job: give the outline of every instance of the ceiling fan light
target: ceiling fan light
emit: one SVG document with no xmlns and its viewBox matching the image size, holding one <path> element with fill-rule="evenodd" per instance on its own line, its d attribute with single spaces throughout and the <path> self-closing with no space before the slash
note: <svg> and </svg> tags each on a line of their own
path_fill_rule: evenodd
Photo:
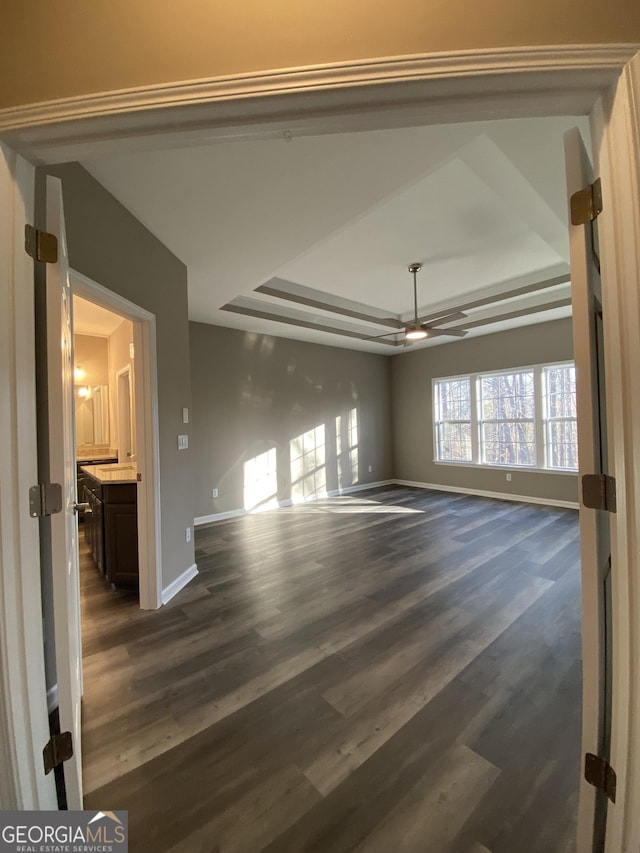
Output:
<svg viewBox="0 0 640 853">
<path fill-rule="evenodd" d="M 425 329 L 418 327 L 414 328 L 407 328 L 405 335 L 405 339 L 411 341 L 417 341 L 426 339 L 428 337 L 428 333 Z"/>
</svg>

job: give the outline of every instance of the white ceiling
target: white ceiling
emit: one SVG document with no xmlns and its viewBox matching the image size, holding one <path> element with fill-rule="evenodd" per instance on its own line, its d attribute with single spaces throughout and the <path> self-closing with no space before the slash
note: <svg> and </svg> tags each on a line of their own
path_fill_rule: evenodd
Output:
<svg viewBox="0 0 640 853">
<path fill-rule="evenodd" d="M 277 279 L 295 288 L 319 290 L 329 304 L 351 299 L 370 309 L 366 313 L 410 318 L 413 312 L 412 280 L 406 265 L 417 260 L 425 265 L 418 278 L 419 314 L 430 314 L 468 302 L 477 295 L 496 294 L 569 273 L 562 134 L 576 124 L 586 130 L 583 118 L 556 117 L 409 128 L 301 138 L 221 143 L 198 148 L 164 150 L 84 161 L 83 165 L 188 267 L 190 320 L 387 353 L 391 347 L 318 330 L 314 325 L 353 329 L 373 335 L 386 331 L 322 309 L 253 291 Z M 544 304 L 568 297 L 569 284 L 468 311 L 470 321 L 522 310 L 536 313 L 474 327 L 470 336 L 570 314 L 567 305 L 545 312 Z M 221 309 L 232 301 L 246 314 Z M 284 322 L 250 315 L 257 313 L 280 317 Z M 426 344 L 452 340 L 445 337 Z"/>
<path fill-rule="evenodd" d="M 77 296 L 73 296 L 73 323 L 74 333 L 104 337 L 110 336 L 125 318 L 102 307 Z"/>
</svg>

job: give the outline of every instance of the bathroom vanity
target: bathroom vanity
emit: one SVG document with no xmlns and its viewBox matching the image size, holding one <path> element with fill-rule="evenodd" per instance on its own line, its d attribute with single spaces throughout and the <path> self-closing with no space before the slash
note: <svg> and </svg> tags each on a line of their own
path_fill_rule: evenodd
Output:
<svg viewBox="0 0 640 853">
<path fill-rule="evenodd" d="M 116 586 L 137 587 L 139 581 L 138 562 L 137 511 L 137 469 L 135 464 L 100 464 L 81 466 L 84 486 L 84 502 L 88 504 L 84 517 L 85 540 L 91 551 L 94 562 L 109 582 Z"/>
</svg>

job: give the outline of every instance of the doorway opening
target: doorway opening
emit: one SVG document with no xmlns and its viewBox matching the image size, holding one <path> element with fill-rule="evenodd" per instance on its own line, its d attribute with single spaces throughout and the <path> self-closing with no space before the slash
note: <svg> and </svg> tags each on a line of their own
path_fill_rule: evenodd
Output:
<svg viewBox="0 0 640 853">
<path fill-rule="evenodd" d="M 133 428 L 135 408 L 133 376 L 134 364 L 133 323 L 129 319 L 76 295 L 73 299 L 74 377 L 74 418 L 79 536 L 78 541 L 81 589 L 86 581 L 84 575 L 97 569 L 96 578 L 110 589 L 123 588 L 131 595 L 138 596 L 137 487 L 137 469 Z"/>
<path fill-rule="evenodd" d="M 89 513 L 83 520 L 87 543 L 94 554 L 93 559 L 111 585 L 138 589 L 140 609 L 158 609 L 162 592 L 159 492 L 159 462 L 155 330 L 155 317 L 151 313 L 75 271 L 69 270 L 75 308 L 79 308 L 79 325 L 74 321 L 74 338 L 81 330 L 85 333 L 76 340 L 86 352 L 102 353 L 102 369 L 95 375 L 107 382 L 92 382 L 86 367 L 96 371 L 96 363 L 86 359 L 82 365 L 76 344 L 75 370 L 76 384 L 76 448 L 78 465 L 80 513 Z M 98 330 L 102 328 L 102 339 L 88 334 L 92 316 Z"/>
</svg>

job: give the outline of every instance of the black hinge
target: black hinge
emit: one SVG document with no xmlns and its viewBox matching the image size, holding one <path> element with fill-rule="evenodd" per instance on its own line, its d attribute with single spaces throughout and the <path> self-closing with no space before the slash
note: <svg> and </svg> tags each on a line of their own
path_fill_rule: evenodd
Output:
<svg viewBox="0 0 640 853">
<path fill-rule="evenodd" d="M 599 177 L 594 183 L 573 194 L 570 199 L 571 223 L 574 225 L 582 225 L 587 223 L 596 219 L 603 209 L 601 180 Z"/>
<path fill-rule="evenodd" d="M 587 782 L 605 793 L 611 802 L 615 804 L 617 779 L 615 772 L 608 762 L 591 753 L 585 754 L 585 778 Z"/>
<path fill-rule="evenodd" d="M 70 759 L 73 755 L 73 745 L 71 732 L 62 732 L 64 733 L 53 734 L 43 750 L 43 758 L 45 774 L 49 773 L 57 766 Z"/>
<path fill-rule="evenodd" d="M 30 225 L 25 225 L 25 249 L 28 255 L 35 260 L 53 264 L 57 263 L 58 255 L 58 241 L 56 236 L 47 232 L 38 230 Z"/>
<path fill-rule="evenodd" d="M 591 474 L 582 476 L 582 502 L 585 507 L 615 513 L 617 509 L 616 496 L 616 482 L 614 478 L 604 474 Z"/>
<path fill-rule="evenodd" d="M 62 486 L 56 483 L 49 483 L 47 484 L 40 484 L 30 487 L 29 492 L 29 513 L 32 518 L 47 516 L 61 512 L 63 507 Z"/>
</svg>

